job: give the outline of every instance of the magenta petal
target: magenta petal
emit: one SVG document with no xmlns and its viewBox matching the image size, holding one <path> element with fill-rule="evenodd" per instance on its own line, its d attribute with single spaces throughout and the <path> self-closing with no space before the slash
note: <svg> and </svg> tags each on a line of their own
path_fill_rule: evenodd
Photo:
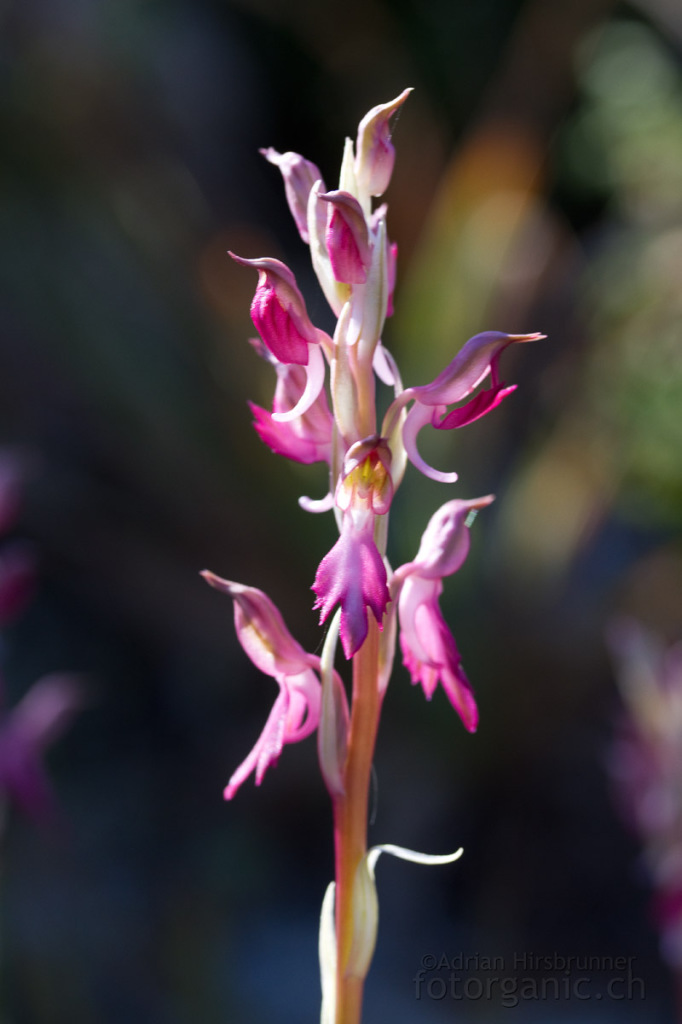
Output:
<svg viewBox="0 0 682 1024">
<path fill-rule="evenodd" d="M 308 341 L 301 333 L 290 313 L 279 301 L 274 288 L 265 283 L 257 288 L 251 307 L 251 316 L 255 326 L 268 348 L 281 362 L 305 365 L 308 360 Z"/>
<path fill-rule="evenodd" d="M 439 421 L 432 422 L 437 429 L 446 430 L 466 426 L 485 415 L 494 409 L 510 394 L 516 390 L 516 385 L 507 386 L 499 385 L 494 388 L 487 389 L 478 393 L 475 397 L 463 405 L 454 409 Z"/>
<path fill-rule="evenodd" d="M 251 307 L 251 317 L 265 345 L 280 362 L 307 365 L 309 358 L 309 345 L 319 343 L 319 333 L 309 319 L 304 300 L 291 270 L 280 261 L 272 258 L 246 259 L 229 253 L 235 261 L 258 270 L 259 280 Z"/>
<path fill-rule="evenodd" d="M 36 574 L 36 559 L 31 545 L 21 542 L 5 544 L 0 552 L 0 627 L 3 627 L 15 619 L 25 608 L 33 594 Z"/>
<path fill-rule="evenodd" d="M 367 607 L 371 610 L 380 625 L 390 596 L 388 591 L 386 569 L 382 558 L 374 543 L 372 525 L 374 519 L 370 516 L 358 526 L 354 520 L 352 512 L 344 516 L 342 532 L 337 542 L 320 563 L 312 589 L 318 595 L 314 607 L 320 609 L 320 622 L 324 622 L 338 602 L 342 609 L 340 635 L 345 655 L 349 660 L 362 645 L 367 635 Z"/>
<path fill-rule="evenodd" d="M 320 194 L 319 198 L 329 203 L 332 207 L 326 232 L 325 241 L 333 273 L 336 280 L 343 283 L 365 283 L 367 279 L 367 270 L 371 261 L 371 254 L 367 224 L 361 207 L 356 198 L 344 191 L 334 191 L 326 194 Z"/>
<path fill-rule="evenodd" d="M 290 423 L 279 423 L 274 421 L 271 413 L 253 403 L 248 403 L 254 417 L 253 424 L 256 431 L 263 442 L 275 453 L 304 464 L 310 464 L 320 461 L 325 461 L 327 455 L 321 453 L 320 448 L 313 440 L 298 435 Z"/>
<path fill-rule="evenodd" d="M 331 216 L 326 236 L 326 242 L 333 273 L 336 280 L 345 283 L 366 283 L 366 267 L 361 257 L 358 245 L 350 228 L 336 208 Z"/>
</svg>

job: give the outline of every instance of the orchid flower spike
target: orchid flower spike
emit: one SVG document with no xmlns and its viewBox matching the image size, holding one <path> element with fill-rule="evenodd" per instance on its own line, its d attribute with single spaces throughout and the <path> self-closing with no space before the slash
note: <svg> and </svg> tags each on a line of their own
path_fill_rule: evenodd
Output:
<svg viewBox="0 0 682 1024">
<path fill-rule="evenodd" d="M 443 863 L 457 857 L 428 857 L 388 845 L 367 852 L 367 801 L 375 739 L 397 645 L 398 627 L 404 664 L 429 701 L 439 683 L 469 732 L 477 730 L 478 710 L 457 646 L 439 606 L 444 579 L 458 571 L 468 554 L 471 513 L 490 504 L 492 497 L 448 500 L 429 521 L 414 559 L 393 572 L 387 556 L 390 509 L 409 462 L 427 476 L 447 484 L 456 481 L 457 473 L 435 470 L 422 459 L 416 441 L 426 424 L 442 431 L 462 427 L 493 410 L 516 388 L 499 379 L 499 359 L 509 346 L 541 339 L 544 335 L 486 332 L 471 338 L 432 383 L 404 388 L 398 365 L 383 341 L 384 325 L 393 312 L 398 250 L 388 233 L 386 203 L 374 204 L 389 186 L 396 154 L 390 137 L 396 115 L 412 90 L 406 89 L 392 101 L 374 106 L 360 122 L 356 140 L 346 139 L 337 187 L 327 188 L 318 167 L 295 152 L 260 151 L 282 174 L 287 202 L 301 238 L 309 247 L 312 268 L 336 321 L 331 337 L 313 324 L 292 271 L 279 260 L 233 258 L 259 272 L 250 314 L 261 338 L 252 345 L 273 367 L 277 379 L 271 410 L 251 404 L 256 432 L 274 452 L 303 464 L 322 463 L 328 470 L 327 497 L 298 499 L 307 512 L 332 511 L 339 534 L 319 563 L 312 587 L 321 623 L 328 623 L 321 658 L 308 653 L 291 637 L 277 608 L 263 592 L 204 573 L 208 583 L 232 597 L 238 640 L 255 665 L 277 682 L 279 692 L 260 738 L 228 783 L 224 794 L 229 800 L 252 772 L 258 786 L 269 766 L 276 763 L 285 745 L 317 731 L 318 763 L 334 809 L 336 880 L 326 891 L 321 918 L 320 955 L 323 995 L 321 1024 L 359 1024 L 362 986 L 373 952 L 379 914 L 373 870 L 380 851 L 424 863 Z M 338 641 L 347 660 L 352 659 L 352 701 L 335 666 Z M 377 417 L 377 379 L 391 391 L 383 422 Z"/>
</svg>

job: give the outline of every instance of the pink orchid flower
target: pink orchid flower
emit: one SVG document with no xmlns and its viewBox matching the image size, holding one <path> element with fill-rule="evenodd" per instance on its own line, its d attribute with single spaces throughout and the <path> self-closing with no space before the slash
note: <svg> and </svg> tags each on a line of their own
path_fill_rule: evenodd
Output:
<svg viewBox="0 0 682 1024">
<path fill-rule="evenodd" d="M 423 427 L 430 424 L 437 429 L 452 429 L 467 425 L 491 411 L 516 389 L 516 385 L 507 386 L 499 380 L 498 364 L 503 351 L 511 344 L 535 341 L 546 337 L 540 333 L 515 335 L 498 332 L 486 332 L 472 337 L 443 371 L 429 384 L 409 388 L 402 392 L 387 412 L 383 433 L 389 432 L 391 424 L 397 415 L 412 400 L 416 401 L 405 420 L 402 435 L 404 446 L 410 461 L 426 476 L 444 483 L 454 483 L 458 474 L 440 472 L 423 461 L 417 447 L 417 436 Z M 489 375 L 491 387 L 482 391 L 463 405 L 447 413 L 447 407 L 461 401 L 471 395 Z"/>
<path fill-rule="evenodd" d="M 319 658 L 306 653 L 290 634 L 278 609 L 262 591 L 222 579 L 207 570 L 201 574 L 210 585 L 233 598 L 235 623 L 238 639 L 249 658 L 262 672 L 274 678 L 279 685 L 279 692 L 261 735 L 247 757 L 232 775 L 224 791 L 225 799 L 231 799 L 250 774 L 254 771 L 256 785 L 260 785 L 268 767 L 277 763 L 284 745 L 304 739 L 317 728 L 320 714 L 321 692 L 319 680 L 315 672 L 319 670 Z"/>
<path fill-rule="evenodd" d="M 509 345 L 539 339 L 543 335 L 488 332 L 471 338 L 443 371 L 429 384 L 404 389 L 396 362 L 381 341 L 384 323 L 392 311 L 398 249 L 389 239 L 386 226 L 387 206 L 373 203 L 389 186 L 395 155 L 391 137 L 392 121 L 411 90 L 373 108 L 360 122 L 355 144 L 347 138 L 337 188 L 327 191 L 318 167 L 297 154 L 267 149 L 261 151 L 282 173 L 287 200 L 302 239 L 309 244 L 313 269 L 338 321 L 332 339 L 313 325 L 292 272 L 275 259 L 237 260 L 259 271 L 259 279 L 250 313 L 264 344 L 260 347 L 278 374 L 272 411 L 251 404 L 256 432 L 272 450 L 301 463 L 325 462 L 329 468 L 329 492 L 323 500 L 299 499 L 304 510 L 319 512 L 333 509 L 340 535 L 319 564 L 312 587 L 322 623 L 339 608 L 337 631 L 346 658 L 352 659 L 366 641 L 372 616 L 382 631 L 381 664 L 392 664 L 396 618 L 401 625 L 403 656 L 413 677 L 430 698 L 439 680 L 470 730 L 476 727 L 475 703 L 453 639 L 438 606 L 443 578 L 457 570 L 468 550 L 467 514 L 489 500 L 448 503 L 427 529 L 417 558 L 392 576 L 386 557 L 387 527 L 392 500 L 402 480 L 408 459 L 427 476 L 446 482 L 457 480 L 456 472 L 442 473 L 423 462 L 416 445 L 419 432 L 427 423 L 440 430 L 461 427 L 490 412 L 515 388 L 499 380 L 499 359 Z M 315 677 L 308 655 L 298 649 L 297 673 L 265 669 L 279 681 L 281 693 L 258 748 L 244 764 L 239 780 L 257 765 L 257 782 L 270 761 L 268 750 L 280 750 L 285 736 L 298 736 L 304 702 L 297 702 L 289 719 L 293 689 L 286 681 L 305 671 Z M 378 431 L 375 392 L 375 376 L 393 389 L 395 397 Z M 439 537 L 456 558 L 437 557 Z M 301 729 L 313 728 L 314 714 L 309 712 Z M 329 401 L 324 386 L 328 366 Z"/>
<path fill-rule="evenodd" d="M 39 821 L 55 817 L 55 803 L 43 763 L 44 753 L 47 747 L 63 733 L 83 703 L 82 690 L 75 678 L 65 674 L 51 674 L 36 682 L 16 706 L 6 713 L 0 724 L 0 791 L 27 815 Z"/>
<path fill-rule="evenodd" d="M 468 731 L 475 732 L 478 721 L 478 711 L 471 686 L 461 664 L 461 658 L 454 639 L 443 617 L 438 602 L 443 589 L 442 579 L 458 571 L 467 556 L 470 542 L 466 520 L 472 510 L 483 508 L 492 502 L 492 496 L 466 501 L 454 500 L 441 507 L 430 520 L 425 531 L 415 560 L 402 566 L 394 573 L 391 590 L 399 592 L 398 613 L 401 631 L 400 639 L 404 663 L 410 674 L 413 683 L 421 683 L 427 699 L 431 699 L 439 681 Z"/>
</svg>

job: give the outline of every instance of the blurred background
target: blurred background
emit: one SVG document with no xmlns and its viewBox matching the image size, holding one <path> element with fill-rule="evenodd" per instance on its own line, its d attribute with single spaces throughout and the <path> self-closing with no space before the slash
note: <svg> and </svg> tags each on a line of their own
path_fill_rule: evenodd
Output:
<svg viewBox="0 0 682 1024">
<path fill-rule="evenodd" d="M 663 961 L 639 842 L 617 814 L 608 769 L 621 704 L 604 634 L 613 616 L 629 614 L 669 643 L 682 636 L 682 8 L 673 0 L 477 0 L 288 0 L 2 0 L 0 21 L 0 448 L 21 470 L 20 513 L 6 539 L 31 543 L 37 564 L 34 598 L 4 635 L 5 714 L 43 674 L 62 670 L 79 674 L 86 705 L 47 755 L 59 812 L 58 824 L 39 827 L 11 809 L 4 833 L 0 901 L 0 989 L 4 1024 L 297 1024 L 318 1019 L 317 927 L 321 898 L 333 871 L 330 811 L 311 740 L 288 748 L 259 791 L 249 781 L 228 805 L 221 788 L 257 738 L 276 692 L 273 681 L 258 675 L 235 640 L 230 602 L 199 579 L 203 567 L 268 591 L 307 650 L 321 642 L 309 589 L 317 563 L 334 538 L 332 518 L 302 513 L 296 497 L 325 493 L 324 470 L 275 458 L 251 430 L 247 399 L 269 404 L 273 377 L 248 344 L 254 278 L 225 253 L 283 258 L 296 274 L 314 323 L 329 329 L 330 319 L 287 208 L 279 173 L 257 153 L 263 145 L 301 152 L 333 183 L 346 137 L 370 107 L 415 87 L 395 124 L 396 169 L 389 193 L 389 231 L 400 247 L 396 311 L 383 336 L 409 384 L 429 382 L 476 330 L 543 331 L 549 340 L 505 354 L 501 371 L 519 390 L 488 418 L 423 447 L 437 466 L 459 470 L 459 484 L 446 489 L 409 470 L 393 514 L 392 564 L 412 558 L 429 515 L 449 497 L 496 493 L 496 504 L 478 516 L 467 566 L 446 585 L 444 606 L 480 702 L 481 729 L 469 737 L 440 690 L 429 706 L 398 664 L 387 695 L 377 752 L 373 839 L 436 853 L 466 847 L 460 864 L 429 870 L 384 858 L 377 869 L 381 916 L 377 956 L 367 986 L 366 1021 L 524 1020 L 673 1022 L 675 983 Z M 530 954 L 633 958 L 646 998 L 527 1001 L 513 1009 L 495 997 L 461 1000 L 416 991 L 414 978 L 425 956 Z"/>
</svg>

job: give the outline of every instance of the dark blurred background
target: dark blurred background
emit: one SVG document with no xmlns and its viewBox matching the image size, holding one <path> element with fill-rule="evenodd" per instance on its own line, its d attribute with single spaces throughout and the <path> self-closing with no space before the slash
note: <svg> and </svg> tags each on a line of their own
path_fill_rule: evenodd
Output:
<svg viewBox="0 0 682 1024">
<path fill-rule="evenodd" d="M 295 636 L 311 651 L 321 642 L 309 589 L 316 565 L 334 538 L 331 516 L 310 517 L 296 506 L 298 494 L 323 495 L 323 467 L 302 467 L 273 456 L 252 432 L 246 399 L 269 404 L 274 378 L 248 345 L 254 275 L 231 263 L 225 252 L 283 258 L 296 273 L 315 323 L 331 323 L 286 206 L 279 174 L 257 152 L 262 145 L 302 152 L 334 182 L 344 142 L 368 108 L 415 87 L 396 124 L 397 166 L 389 192 L 389 231 L 400 247 L 396 315 L 383 336 L 410 384 L 430 381 L 476 330 L 543 331 L 550 339 L 504 356 L 503 375 L 520 389 L 489 418 L 424 447 L 438 466 L 459 470 L 459 484 L 445 489 L 410 470 L 394 507 L 392 564 L 412 558 L 427 519 L 444 500 L 494 492 L 499 500 L 477 520 L 469 562 L 446 586 L 444 605 L 480 701 L 481 727 L 469 737 L 440 691 L 429 706 L 398 664 L 387 695 L 377 753 L 373 839 L 436 853 L 466 847 L 460 864 L 429 870 L 384 858 L 378 866 L 381 932 L 367 991 L 366 1021 L 674 1021 L 673 985 L 662 962 L 639 848 L 614 811 L 606 767 L 620 703 L 603 636 L 611 616 L 628 612 L 670 641 L 682 633 L 682 10 L 676 0 L 477 0 L 288 0 L 3 0 L 0 13 L 0 445 L 26 466 L 22 513 L 13 530 L 39 553 L 37 596 L 3 641 L 9 705 L 45 672 L 80 672 L 88 704 L 48 756 L 62 817 L 58 828 L 38 828 L 14 813 L 4 835 L 0 909 L 3 1024 L 297 1024 L 318 1019 L 317 926 L 322 894 L 333 873 L 331 818 L 312 740 L 288 748 L 259 791 L 249 781 L 228 805 L 221 789 L 258 736 L 275 694 L 274 681 L 258 675 L 235 640 L 230 602 L 199 579 L 203 568 L 264 589 L 280 605 Z M 646 998 L 527 1001 L 513 1009 L 491 999 L 416 998 L 413 979 L 425 954 L 515 957 L 527 953 L 634 957 Z"/>
</svg>

